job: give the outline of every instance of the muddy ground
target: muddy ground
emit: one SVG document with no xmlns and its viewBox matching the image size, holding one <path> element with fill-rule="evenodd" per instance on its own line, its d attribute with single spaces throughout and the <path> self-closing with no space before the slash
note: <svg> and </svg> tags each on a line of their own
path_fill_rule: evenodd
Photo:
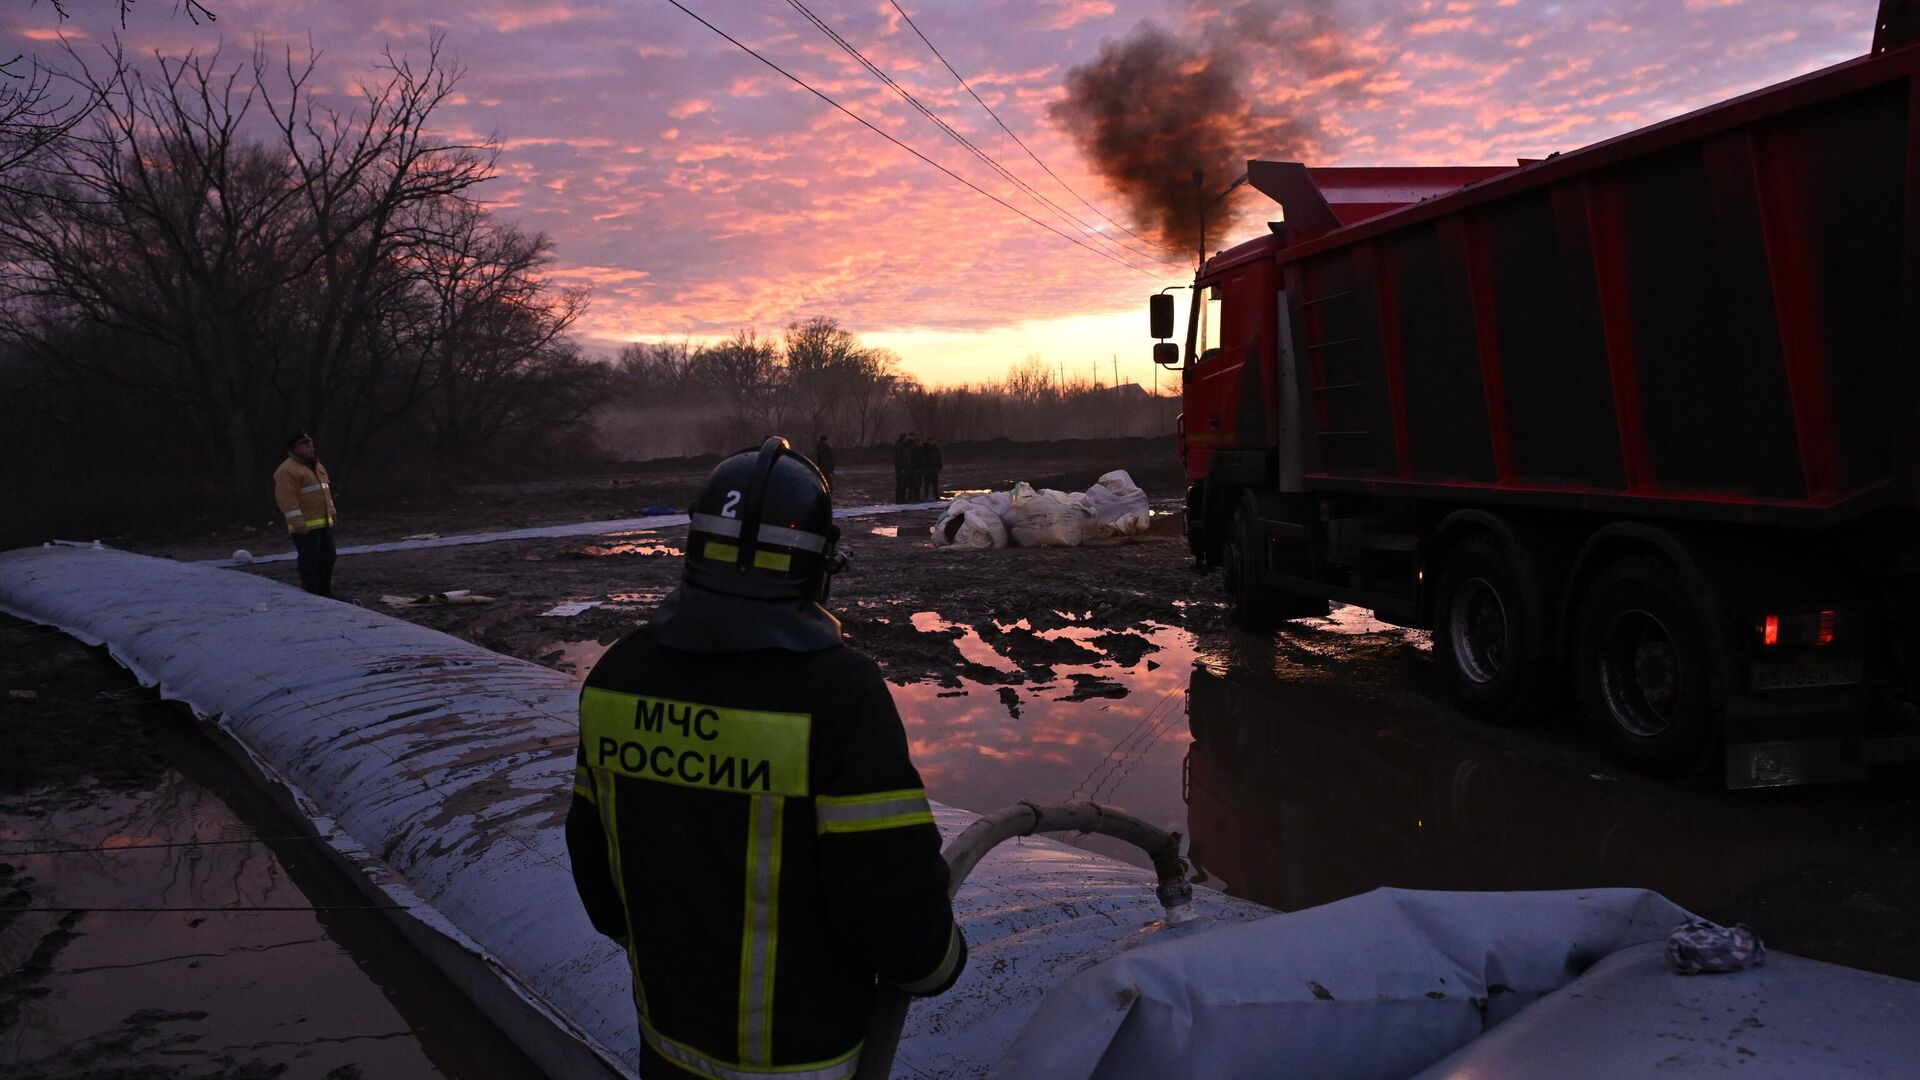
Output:
<svg viewBox="0 0 1920 1080">
<path fill-rule="evenodd" d="M 1187 571 L 1179 506 L 1182 489 L 1177 464 L 1159 446 L 1140 439 L 1141 453 L 1131 459 L 960 462 L 944 470 L 941 491 L 1002 490 L 1023 479 L 1037 487 L 1084 490 L 1109 468 L 1124 468 L 1148 492 L 1160 514 L 1149 537 L 1084 549 L 1012 549 L 989 552 L 934 550 L 928 530 L 938 512 L 884 513 L 841 522 L 853 565 L 833 583 L 833 606 L 851 640 L 877 658 L 896 682 L 967 676 L 989 681 L 1000 676 L 963 656 L 956 644 L 964 624 L 1007 639 L 1017 661 L 1037 672 L 1050 656 L 1072 655 L 1078 647 L 1039 638 L 1071 616 L 1128 631 L 1149 622 L 1203 629 L 1222 625 L 1217 583 Z M 555 639 L 613 641 L 639 624 L 678 580 L 682 527 L 654 534 L 527 541 L 344 557 L 335 572 L 335 594 L 505 653 L 551 664 L 567 662 L 550 645 Z M 458 533 L 640 516 L 655 508 L 684 512 L 705 472 L 468 487 L 462 511 L 394 509 L 356 517 L 348 494 L 336 538 L 340 545 L 393 541 L 409 535 Z M 220 559 L 243 547 L 258 555 L 291 549 L 285 536 L 240 530 L 224 536 L 129 547 L 182 559 Z M 835 504 L 844 507 L 888 503 L 894 493 L 891 466 L 843 466 L 835 476 Z M 409 597 L 462 589 L 495 598 L 485 606 L 388 607 L 382 596 Z M 564 620 L 540 618 L 539 613 L 567 600 L 603 600 L 602 606 Z M 935 608 L 956 628 L 923 632 L 908 617 Z M 251 571 L 297 585 L 292 562 L 251 566 Z M 994 627 L 1025 619 L 1030 629 L 1000 633 Z"/>
<path fill-rule="evenodd" d="M 1020 797 L 1111 797 L 1104 774 L 1133 771 L 1132 797 L 1187 833 L 1230 890 L 1287 909 L 1376 887 L 1515 888 L 1647 885 L 1712 916 L 1762 925 L 1780 949 L 1920 978 L 1920 769 L 1886 768 L 1866 784 L 1730 793 L 1707 781 L 1660 783 L 1623 771 L 1599 753 L 1569 704 L 1556 721 L 1526 730 L 1488 729 L 1455 711 L 1431 664 L 1425 634 L 1379 625 L 1352 608 L 1255 637 L 1230 626 L 1216 576 L 1192 573 L 1179 510 L 1183 479 L 1163 444 L 1142 442 L 1096 455 L 1062 453 L 955 463 L 943 477 L 943 491 L 1003 489 L 1015 482 L 1082 490 L 1109 468 L 1123 467 L 1150 493 L 1157 516 L 1149 536 L 1099 547 L 958 552 L 931 546 L 932 510 L 883 513 L 842 522 L 855 564 L 835 581 L 832 604 L 853 643 L 879 659 L 947 801 L 983 812 Z M 639 625 L 677 579 L 683 528 L 635 535 L 528 541 L 343 557 L 335 580 L 345 598 L 522 658 L 583 674 L 604 647 Z M 412 533 L 602 519 L 686 506 L 705 472 L 701 471 L 470 488 L 460 493 L 463 513 L 343 514 L 342 543 L 389 540 Z M 835 496 L 839 506 L 885 503 L 892 494 L 891 468 L 870 464 L 840 469 Z M 495 597 L 489 605 L 385 607 L 379 599 L 457 589 Z M 220 557 L 246 538 L 238 534 L 167 549 L 173 557 Z M 602 603 L 567 619 L 539 614 L 571 599 Z M 1081 775 L 1080 742 L 1106 746 Z M 293 583 L 291 563 L 249 569 Z M 1216 756 L 1222 729 L 1247 752 Z M 989 762 L 947 767 L 960 754 L 987 755 Z"/>
<path fill-rule="evenodd" d="M 884 665 L 933 796 L 981 812 L 1017 799 L 1101 798 L 1183 831 L 1208 882 L 1286 910 L 1379 887 L 1503 889 L 1645 886 L 1719 920 L 1751 922 L 1774 949 L 1920 979 L 1920 769 L 1895 767 L 1857 784 L 1746 792 L 1652 781 L 1617 768 L 1596 750 L 1571 712 L 1534 729 L 1477 726 L 1448 704 L 1423 634 L 1384 626 L 1349 608 L 1260 637 L 1228 625 L 1216 577 L 1192 574 L 1181 534 L 1179 471 L 1160 444 L 1139 451 L 954 462 L 943 478 L 945 489 L 1002 489 L 1019 480 L 1076 491 L 1110 468 L 1127 467 L 1161 513 L 1145 538 L 1079 549 L 954 552 L 931 547 L 932 510 L 884 512 L 842 522 L 855 564 L 835 581 L 832 605 L 853 641 Z M 647 532 L 343 556 L 334 581 L 342 597 L 508 654 L 582 674 L 606 646 L 641 623 L 677 579 L 684 528 Z M 110 672 L 94 671 L 57 715 L 8 711 L 0 761 L 0 814 L 46 814 L 49 799 L 99 805 L 152 785 L 151 753 L 114 733 L 155 723 L 150 696 Z M 684 509 L 704 472 L 691 469 L 535 483 L 470 485 L 421 506 L 362 507 L 342 491 L 341 545 L 643 515 L 654 508 Z M 212 535 L 123 540 L 120 546 L 181 559 L 222 559 L 239 547 L 268 555 L 291 545 L 264 519 Z M 885 503 L 893 486 L 889 467 L 854 465 L 839 472 L 837 504 Z M 36 966 L 30 946 L 0 1001 L 57 985 L 57 964 Z M 460 588 L 495 598 L 488 605 L 387 607 L 383 595 L 411 597 Z M 35 674 L 11 646 L 0 669 L 8 687 L 45 690 L 66 677 Z M 0 893 L 53 872 L 2 855 Z M 132 754 L 96 766 L 82 749 L 111 744 Z M 240 570 L 294 583 L 291 561 Z M 540 614 L 568 600 L 599 604 L 571 618 Z M 119 1028 L 152 1019 L 130 1008 Z M 145 1008 L 170 1007 L 158 992 Z"/>
</svg>

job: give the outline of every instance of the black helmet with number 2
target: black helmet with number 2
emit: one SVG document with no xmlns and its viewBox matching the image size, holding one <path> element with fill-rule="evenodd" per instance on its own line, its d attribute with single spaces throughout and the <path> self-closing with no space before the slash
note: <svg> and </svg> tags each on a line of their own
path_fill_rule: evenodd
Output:
<svg viewBox="0 0 1920 1080">
<path fill-rule="evenodd" d="M 656 637 L 668 646 L 703 652 L 727 652 L 766 648 L 812 651 L 841 643 L 838 622 L 819 605 L 827 594 L 829 577 L 844 565 L 827 482 L 813 462 L 792 450 L 785 438 L 770 437 L 760 447 L 733 454 L 714 469 L 691 507 L 682 586 L 665 600 L 652 622 Z"/>
</svg>

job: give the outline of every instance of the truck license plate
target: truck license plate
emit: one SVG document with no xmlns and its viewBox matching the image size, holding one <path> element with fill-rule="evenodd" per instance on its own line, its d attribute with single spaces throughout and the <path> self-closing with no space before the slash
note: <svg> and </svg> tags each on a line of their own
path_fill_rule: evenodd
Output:
<svg viewBox="0 0 1920 1080">
<path fill-rule="evenodd" d="M 1846 660 L 1802 662 L 1757 666 L 1752 669 L 1751 684 L 1753 689 L 1760 691 L 1839 686 L 1857 684 L 1864 680 L 1863 662 L 1859 659 Z"/>
</svg>

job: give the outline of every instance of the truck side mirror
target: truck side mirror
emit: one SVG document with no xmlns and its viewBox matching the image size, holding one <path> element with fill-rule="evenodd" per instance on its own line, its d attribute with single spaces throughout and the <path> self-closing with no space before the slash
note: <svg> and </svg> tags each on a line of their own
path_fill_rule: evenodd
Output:
<svg viewBox="0 0 1920 1080">
<path fill-rule="evenodd" d="M 1153 361 L 1159 365 L 1169 367 L 1177 367 L 1180 363 L 1180 353 L 1179 346 L 1172 342 L 1162 341 L 1154 344 Z"/>
<path fill-rule="evenodd" d="M 1173 337 L 1174 311 L 1174 297 L 1164 292 L 1150 296 L 1150 315 L 1151 337 L 1162 340 Z M 1159 351 L 1156 347 L 1156 362 Z"/>
</svg>

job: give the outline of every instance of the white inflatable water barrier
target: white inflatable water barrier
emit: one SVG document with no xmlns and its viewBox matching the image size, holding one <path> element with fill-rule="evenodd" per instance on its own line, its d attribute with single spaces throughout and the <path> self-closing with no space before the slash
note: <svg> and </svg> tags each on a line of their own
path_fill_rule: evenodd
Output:
<svg viewBox="0 0 1920 1080">
<path fill-rule="evenodd" d="M 1920 1053 L 1920 984 L 1772 953 L 1763 967 L 1722 975 L 1675 976 L 1663 968 L 1661 941 L 1688 913 L 1644 890 L 1498 894 L 1383 890 L 1287 916 L 1196 888 L 1193 923 L 1164 929 L 1150 871 L 1032 837 L 999 846 L 968 877 L 954 903 L 972 952 L 967 971 L 947 995 L 912 1006 L 893 1076 L 1022 1080 L 1152 1078 L 1405 1077 L 1446 1080 L 1525 1076 L 1915 1076 Z M 576 735 L 574 679 L 381 614 L 313 597 L 268 579 L 90 547 L 48 547 L 0 554 L 0 609 L 106 648 L 144 683 L 192 707 L 236 756 L 307 822 L 375 900 L 400 906 L 400 929 L 535 1061 L 555 1077 L 636 1076 L 637 1040 L 624 955 L 592 931 L 574 898 L 563 833 Z M 936 820 L 949 839 L 977 816 L 937 805 Z"/>
<path fill-rule="evenodd" d="M 90 547 L 47 547 L 0 553 L 0 610 L 104 646 L 144 684 L 190 706 L 303 817 L 379 899 L 406 908 L 401 927 L 530 1056 L 555 1077 L 634 1076 L 638 1039 L 624 954 L 592 930 L 574 897 L 563 833 L 576 741 L 577 680 L 382 614 L 314 597 L 268 579 Z M 972 958 L 956 988 L 911 1010 L 896 1061 L 896 1076 L 980 1077 L 1015 1037 L 1049 986 L 1149 935 L 1161 914 L 1150 871 L 1036 837 L 1001 846 L 983 861 L 955 902 Z M 1222 921 L 1258 918 L 1269 910 L 1201 888 L 1192 904 L 1200 916 Z M 936 805 L 936 822 L 949 837 L 977 815 Z"/>
<path fill-rule="evenodd" d="M 686 514 L 668 514 L 510 530 L 344 546 L 336 549 L 339 556 L 405 551 L 523 540 L 594 536 L 644 531 L 687 525 L 690 520 Z M 907 511 L 942 509 L 947 503 L 935 501 L 905 504 L 881 504 L 834 510 L 834 518 L 841 519 Z M 244 564 L 292 561 L 297 555 L 289 550 L 265 555 L 254 554 L 244 560 L 226 559 L 200 560 L 201 564 L 224 568 L 236 567 Z"/>
<path fill-rule="evenodd" d="M 1054 990 L 989 1075 L 993 1078 L 1148 1080 L 1180 1076 L 1224 1080 L 1352 1080 L 1409 1076 L 1424 1080 L 1736 1076 L 1785 1079 L 1920 1076 L 1920 984 L 1773 952 L 1761 966 L 1724 974 L 1676 975 L 1664 960 L 1667 933 L 1692 916 L 1656 893 L 1635 889 L 1502 893 L 1430 892 L 1381 889 L 1320 907 L 1149 944 L 1086 971 Z"/>
</svg>

